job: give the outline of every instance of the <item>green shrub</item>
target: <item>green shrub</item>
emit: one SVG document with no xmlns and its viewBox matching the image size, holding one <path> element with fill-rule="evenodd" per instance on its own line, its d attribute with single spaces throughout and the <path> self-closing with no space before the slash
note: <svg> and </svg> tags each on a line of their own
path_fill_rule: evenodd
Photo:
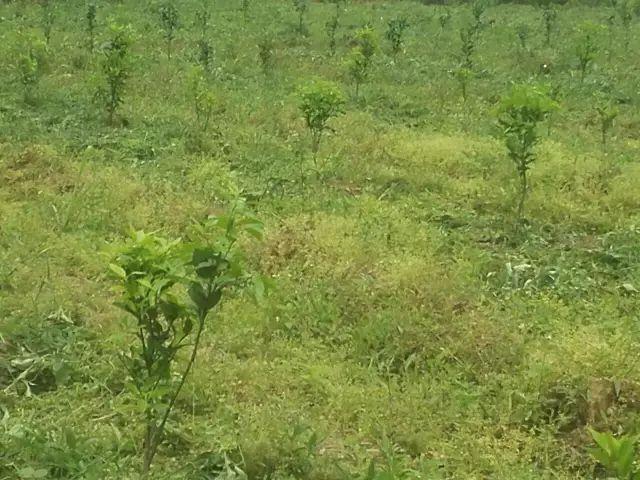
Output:
<svg viewBox="0 0 640 480">
<path fill-rule="evenodd" d="M 520 85 L 514 87 L 509 95 L 502 100 L 498 110 L 499 124 L 502 128 L 509 156 L 514 163 L 520 180 L 520 196 L 517 208 L 517 217 L 518 221 L 522 220 L 523 216 L 526 197 L 529 189 L 527 173 L 536 158 L 534 149 L 540 139 L 537 130 L 537 125 L 559 106 L 548 95 L 544 88 L 526 85 Z"/>
<path fill-rule="evenodd" d="M 312 151 L 315 164 L 317 161 L 317 155 L 324 132 L 328 130 L 328 121 L 344 112 L 343 108 L 345 101 L 343 94 L 337 85 L 326 81 L 316 80 L 303 87 L 299 93 L 300 101 L 300 108 L 312 138 Z"/>
<path fill-rule="evenodd" d="M 112 24 L 110 27 L 110 40 L 102 46 L 100 67 L 104 76 L 105 85 L 99 88 L 96 96 L 103 101 L 108 114 L 109 123 L 113 126 L 116 111 L 124 101 L 124 90 L 128 79 L 130 75 L 131 63 L 129 50 L 131 45 L 131 36 L 129 27 Z"/>
<path fill-rule="evenodd" d="M 589 428 L 589 430 L 597 446 L 589 450 L 594 459 L 598 461 L 607 471 L 610 475 L 614 475 L 617 480 L 640 480 L 640 468 L 635 463 L 637 459 L 636 438 L 624 435 L 618 438 L 609 433 L 601 433 Z"/>
<path fill-rule="evenodd" d="M 231 288 L 245 285 L 248 280 L 243 268 L 243 257 L 237 245 L 240 235 L 246 233 L 261 238 L 261 224 L 251 217 L 233 216 L 212 218 L 202 224 L 196 225 L 188 241 L 169 240 L 157 234 L 135 232 L 129 242 L 118 251 L 110 265 L 110 271 L 120 290 L 120 299 L 116 304 L 136 320 L 132 329 L 138 341 L 123 358 L 131 381 L 132 390 L 140 399 L 140 409 L 145 421 L 142 474 L 146 479 L 158 448 L 162 441 L 166 424 L 195 361 L 204 330 L 211 319 L 211 313 L 221 301 L 224 293 Z M 175 371 L 182 351 L 189 352 L 187 362 L 180 374 Z"/>
<path fill-rule="evenodd" d="M 393 19 L 388 22 L 388 28 L 386 34 L 386 39 L 390 42 L 391 46 L 392 54 L 397 55 L 402 48 L 403 44 L 403 36 L 405 31 L 409 25 L 406 19 L 402 18 L 397 19 Z"/>
<path fill-rule="evenodd" d="M 378 42 L 374 30 L 370 27 L 364 27 L 357 31 L 354 39 L 355 45 L 345 59 L 343 63 L 349 76 L 355 85 L 355 97 L 359 98 L 360 87 L 369 76 L 373 58 L 378 48 Z"/>
</svg>

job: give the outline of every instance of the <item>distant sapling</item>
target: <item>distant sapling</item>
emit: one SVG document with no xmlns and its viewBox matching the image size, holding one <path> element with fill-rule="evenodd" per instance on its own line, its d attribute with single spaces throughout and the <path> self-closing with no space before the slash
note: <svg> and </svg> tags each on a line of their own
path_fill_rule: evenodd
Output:
<svg viewBox="0 0 640 480">
<path fill-rule="evenodd" d="M 378 42 L 376 34 L 372 27 L 367 26 L 360 29 L 356 32 L 354 40 L 355 45 L 344 61 L 345 67 L 355 86 L 355 97 L 359 97 L 360 87 L 364 82 L 368 78 L 374 55 L 378 49 Z"/>
<path fill-rule="evenodd" d="M 202 131 L 206 131 L 214 114 L 222 113 L 223 109 L 220 105 L 217 97 L 212 89 L 208 86 L 205 71 L 202 67 L 194 67 L 190 73 L 188 81 L 190 94 L 192 98 L 197 124 Z"/>
<path fill-rule="evenodd" d="M 386 35 L 387 40 L 390 42 L 392 52 L 395 56 L 399 53 L 402 48 L 403 44 L 403 38 L 405 30 L 407 29 L 409 25 L 406 19 L 402 18 L 397 18 L 389 21 L 387 30 Z"/>
<path fill-rule="evenodd" d="M 173 4 L 169 2 L 160 7 L 160 16 L 162 28 L 166 43 L 167 53 L 168 59 L 171 59 L 173 42 L 175 37 L 176 32 L 179 26 L 179 17 L 177 9 Z"/>
<path fill-rule="evenodd" d="M 90 51 L 93 52 L 95 45 L 95 33 L 97 13 L 97 8 L 95 3 L 88 3 L 86 12 L 85 16 L 86 24 L 86 30 L 88 37 L 87 44 Z"/>
<path fill-rule="evenodd" d="M 445 9 L 438 17 L 438 22 L 441 28 L 440 33 L 442 34 L 450 22 L 452 16 L 450 11 L 449 9 Z"/>
<path fill-rule="evenodd" d="M 304 22 L 305 14 L 307 13 L 309 5 L 308 4 L 308 0 L 293 0 L 293 4 L 294 8 L 298 15 L 298 24 L 297 28 L 298 32 L 302 35 L 308 34 L 308 30 Z"/>
<path fill-rule="evenodd" d="M 498 121 L 504 135 L 509 156 L 514 163 L 520 180 L 520 192 L 517 210 L 518 223 L 522 220 L 526 198 L 529 190 L 528 177 L 528 172 L 536 158 L 535 147 L 539 141 L 538 126 L 552 111 L 558 108 L 557 103 L 551 99 L 544 88 L 528 85 L 520 85 L 514 87 L 509 95 L 502 100 L 498 112 Z"/>
<path fill-rule="evenodd" d="M 258 45 L 258 55 L 259 59 L 262 69 L 265 74 L 270 74 L 273 68 L 275 49 L 275 43 L 271 35 L 266 35 L 259 40 Z"/>
<path fill-rule="evenodd" d="M 336 38 L 337 32 L 339 27 L 340 13 L 340 5 L 336 0 L 336 9 L 334 15 L 329 19 L 325 25 L 325 29 L 328 39 L 330 55 L 333 56 L 335 55 L 337 43 Z"/>
<path fill-rule="evenodd" d="M 46 51 L 46 45 L 42 40 L 35 38 L 29 38 L 21 53 L 18 56 L 16 66 L 17 75 L 24 88 L 24 100 L 28 103 L 33 103 L 35 97 L 34 93 L 43 73 L 43 67 Z"/>
<path fill-rule="evenodd" d="M 551 42 L 551 36 L 554 29 L 557 17 L 557 9 L 550 3 L 548 3 L 543 6 L 542 15 L 544 25 L 545 33 L 545 45 L 549 46 Z"/>
<path fill-rule="evenodd" d="M 589 23 L 584 23 L 579 30 L 580 35 L 577 41 L 575 49 L 578 61 L 578 65 L 580 73 L 580 81 L 583 83 L 589 68 L 595 59 L 598 51 L 597 39 L 597 35 L 601 28 L 600 26 Z"/>
<path fill-rule="evenodd" d="M 610 100 L 604 99 L 597 99 L 597 103 L 595 109 L 597 113 L 599 122 L 602 146 L 606 148 L 607 144 L 607 140 L 610 130 L 615 126 L 615 121 L 619 114 L 619 110 Z"/>
<path fill-rule="evenodd" d="M 102 46 L 100 66 L 104 77 L 105 85 L 98 90 L 97 97 L 103 101 L 108 114 L 109 123 L 113 125 L 116 112 L 118 108 L 124 101 L 124 90 L 130 74 L 131 62 L 129 50 L 131 45 L 131 37 L 129 28 L 114 24 L 110 26 L 110 40 Z"/>
<path fill-rule="evenodd" d="M 43 0 L 42 5 L 42 24 L 43 32 L 45 39 L 47 45 L 49 45 L 52 31 L 55 19 L 55 15 L 54 8 L 50 0 Z"/>
<path fill-rule="evenodd" d="M 303 87 L 300 91 L 299 95 L 300 101 L 300 108 L 312 138 L 311 146 L 314 164 L 317 164 L 317 156 L 323 134 L 330 129 L 328 124 L 329 120 L 343 113 L 345 99 L 339 87 L 332 83 L 320 80 L 316 80 Z"/>
<path fill-rule="evenodd" d="M 472 25 L 469 26 L 460 30 L 461 47 L 461 63 L 462 67 L 472 71 L 473 68 L 473 55 L 476 49 L 477 41 L 477 29 Z"/>
</svg>

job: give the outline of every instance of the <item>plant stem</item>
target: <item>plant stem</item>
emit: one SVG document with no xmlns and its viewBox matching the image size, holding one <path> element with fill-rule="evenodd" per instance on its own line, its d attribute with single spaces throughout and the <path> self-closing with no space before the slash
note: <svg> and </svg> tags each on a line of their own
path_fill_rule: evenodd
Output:
<svg viewBox="0 0 640 480">
<path fill-rule="evenodd" d="M 204 324 L 206 317 L 206 313 L 200 313 L 199 325 L 190 358 L 178 386 L 174 392 L 172 397 L 160 423 L 156 427 L 147 425 L 147 434 L 148 442 L 145 441 L 144 463 L 143 464 L 142 477 L 147 478 L 153 458 L 157 452 L 166 423 L 178 397 L 184 385 L 192 367 L 195 361 L 202 333 L 204 329 Z"/>
</svg>

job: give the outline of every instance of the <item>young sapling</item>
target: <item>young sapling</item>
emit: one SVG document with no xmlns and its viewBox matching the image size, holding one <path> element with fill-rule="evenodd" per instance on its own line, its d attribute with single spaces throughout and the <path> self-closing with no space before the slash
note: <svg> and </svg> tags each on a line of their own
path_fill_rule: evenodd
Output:
<svg viewBox="0 0 640 480">
<path fill-rule="evenodd" d="M 345 103 L 345 99 L 339 87 L 331 82 L 316 80 L 303 87 L 300 91 L 299 95 L 300 101 L 300 109 L 303 115 L 307 127 L 311 135 L 311 147 L 314 164 L 317 165 L 317 156 L 323 134 L 330 129 L 328 121 L 344 112 L 343 108 Z"/>
<path fill-rule="evenodd" d="M 133 393 L 139 398 L 140 409 L 145 421 L 143 447 L 142 478 L 148 478 L 153 460 L 163 439 L 167 423 L 197 357 L 203 333 L 212 320 L 212 313 L 230 288 L 246 286 L 248 278 L 243 269 L 243 258 L 237 242 L 241 235 L 247 234 L 257 238 L 261 236 L 261 224 L 252 217 L 234 215 L 226 217 L 216 217 L 195 226 L 188 241 L 170 240 L 159 235 L 135 232 L 129 242 L 118 251 L 109 267 L 120 292 L 120 299 L 116 304 L 135 320 L 132 330 L 138 340 L 122 358 L 130 378 Z M 178 365 L 182 352 L 186 353 L 185 366 L 179 372 Z"/>
<path fill-rule="evenodd" d="M 387 30 L 386 37 L 390 44 L 392 52 L 394 56 L 398 54 L 401 50 L 403 46 L 403 39 L 405 30 L 409 27 L 407 20 L 403 18 L 397 18 L 389 21 Z"/>
<path fill-rule="evenodd" d="M 498 122 L 502 130 L 510 159 L 514 162 L 518 176 L 520 180 L 519 199 L 517 207 L 517 219 L 520 224 L 523 218 L 526 198 L 529 190 L 528 172 L 532 164 L 536 159 L 535 148 L 539 141 L 538 126 L 552 111 L 558 108 L 557 103 L 549 97 L 546 90 L 541 87 L 526 85 L 514 86 L 510 94 L 501 101 L 498 111 Z"/>
<path fill-rule="evenodd" d="M 164 38 L 165 36 L 167 56 L 170 60 L 172 55 L 173 42 L 175 38 L 176 32 L 179 26 L 179 17 L 178 12 L 173 3 L 169 2 L 160 7 L 160 17 Z"/>
</svg>

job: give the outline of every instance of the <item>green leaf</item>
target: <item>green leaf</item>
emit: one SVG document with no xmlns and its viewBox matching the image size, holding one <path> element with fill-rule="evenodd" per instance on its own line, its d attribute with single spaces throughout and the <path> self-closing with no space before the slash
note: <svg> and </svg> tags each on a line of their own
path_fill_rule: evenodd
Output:
<svg viewBox="0 0 640 480">
<path fill-rule="evenodd" d="M 49 472 L 45 469 L 35 469 L 31 467 L 28 467 L 18 470 L 18 476 L 22 479 L 35 479 L 46 478 Z"/>
<path fill-rule="evenodd" d="M 109 268 L 112 273 L 118 278 L 125 280 L 127 279 L 127 275 L 125 270 L 121 267 L 119 265 L 115 264 L 111 263 L 113 264 L 109 264 Z"/>
</svg>

